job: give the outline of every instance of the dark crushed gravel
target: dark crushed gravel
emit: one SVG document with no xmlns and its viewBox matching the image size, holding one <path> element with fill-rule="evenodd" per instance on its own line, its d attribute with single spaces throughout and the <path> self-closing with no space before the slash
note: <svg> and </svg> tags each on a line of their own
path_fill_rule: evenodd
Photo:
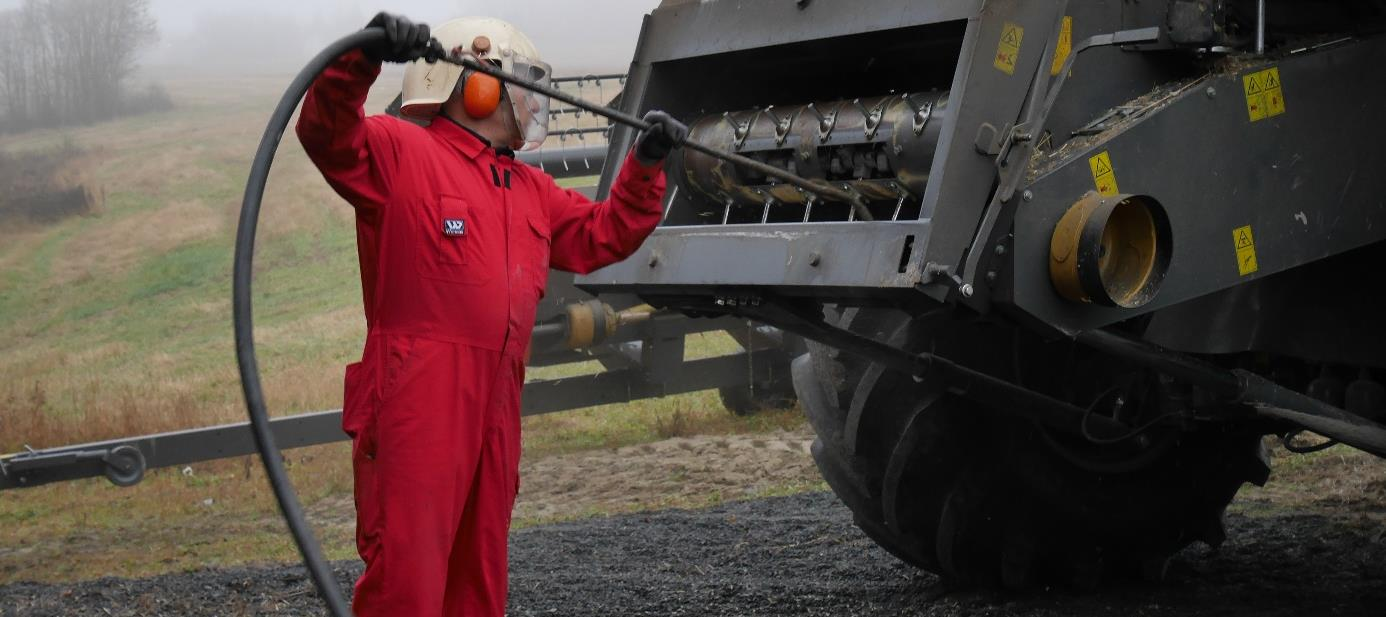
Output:
<svg viewBox="0 0 1386 617">
<path fill-rule="evenodd" d="M 1381 615 L 1386 614 L 1386 545 L 1380 525 L 1361 515 L 1279 511 L 1229 517 L 1230 540 L 1216 553 L 1196 544 L 1176 558 L 1164 586 L 1125 586 L 1082 597 L 1054 591 L 1019 596 L 957 591 L 939 597 L 935 578 L 898 562 L 865 538 L 850 522 L 850 516 L 831 494 L 818 493 L 729 504 L 701 511 L 665 511 L 546 526 L 519 531 L 513 537 L 511 615 L 853 615 L 1025 615 Z M 0 615 L 317 615 L 323 611 L 299 566 L 211 570 L 134 580 L 104 579 L 70 585 L 16 584 L 0 587 Z M 337 564 L 344 589 L 360 571 L 359 562 Z"/>
</svg>

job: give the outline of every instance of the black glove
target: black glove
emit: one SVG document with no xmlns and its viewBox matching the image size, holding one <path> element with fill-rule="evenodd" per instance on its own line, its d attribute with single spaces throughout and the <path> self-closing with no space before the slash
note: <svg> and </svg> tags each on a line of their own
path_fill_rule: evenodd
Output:
<svg viewBox="0 0 1386 617">
<path fill-rule="evenodd" d="M 638 138 L 635 153 L 638 160 L 644 164 L 649 165 L 662 161 L 671 151 L 675 146 L 680 145 L 688 138 L 688 127 L 663 111 L 651 110 L 644 115 L 643 120 L 652 125 L 648 131 L 642 132 Z"/>
<path fill-rule="evenodd" d="M 363 53 L 372 61 L 403 63 L 410 62 L 420 58 L 433 62 L 444 55 L 444 51 L 439 43 L 432 38 L 429 26 L 425 24 L 416 24 L 402 16 L 380 12 L 367 24 L 366 28 L 382 28 L 386 34 L 386 40 L 362 49 Z"/>
</svg>

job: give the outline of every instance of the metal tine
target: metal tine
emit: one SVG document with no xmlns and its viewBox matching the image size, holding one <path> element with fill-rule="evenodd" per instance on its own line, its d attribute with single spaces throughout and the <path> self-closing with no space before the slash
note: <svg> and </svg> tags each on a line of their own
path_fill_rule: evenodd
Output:
<svg viewBox="0 0 1386 617">
<path fill-rule="evenodd" d="M 579 140 L 579 147 L 585 151 L 585 138 L 586 132 L 579 132 L 577 136 Z M 591 166 L 587 156 L 584 154 L 583 160 L 585 169 L 591 171 Z"/>
<path fill-rule="evenodd" d="M 730 210 L 733 204 L 733 198 L 728 197 L 725 202 L 724 209 L 724 213 L 722 219 L 722 225 L 728 225 Z"/>
<path fill-rule="evenodd" d="M 768 217 L 772 205 L 775 201 L 774 197 L 767 197 L 764 203 L 763 212 L 762 217 L 761 224 L 766 224 L 768 221 Z"/>
<path fill-rule="evenodd" d="M 846 222 L 854 222 L 856 219 L 856 208 L 849 208 L 849 216 Z M 851 192 L 850 185 L 845 183 L 840 186 L 844 192 Z"/>
<path fill-rule="evenodd" d="M 663 215 L 661 219 L 661 223 L 668 220 L 669 215 L 675 203 L 678 193 L 678 185 L 675 184 L 669 194 L 667 201 L 668 206 L 664 208 Z"/>
<path fill-rule="evenodd" d="M 568 133 L 564 132 L 559 134 L 560 146 L 560 151 L 566 150 L 566 140 Z M 566 155 L 560 158 L 562 160 L 565 172 L 569 171 L 569 167 Z M 568 129 L 571 131 L 572 129 Z"/>
</svg>

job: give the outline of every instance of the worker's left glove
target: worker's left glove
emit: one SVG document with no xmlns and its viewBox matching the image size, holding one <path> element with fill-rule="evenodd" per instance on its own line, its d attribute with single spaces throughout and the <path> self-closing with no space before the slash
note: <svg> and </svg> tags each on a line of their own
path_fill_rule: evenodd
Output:
<svg viewBox="0 0 1386 617">
<path fill-rule="evenodd" d="M 680 145 L 688 138 L 688 127 L 663 111 L 651 110 L 645 114 L 643 120 L 652 125 L 649 130 L 641 133 L 636 144 L 635 155 L 640 162 L 646 165 L 652 165 L 665 159 L 675 146 Z"/>
</svg>

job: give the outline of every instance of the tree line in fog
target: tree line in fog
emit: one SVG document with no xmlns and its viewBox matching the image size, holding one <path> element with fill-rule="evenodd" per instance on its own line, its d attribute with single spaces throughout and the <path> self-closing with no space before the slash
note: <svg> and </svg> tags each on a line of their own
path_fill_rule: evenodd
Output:
<svg viewBox="0 0 1386 617">
<path fill-rule="evenodd" d="M 17 132 L 38 128 L 92 123 L 117 116 L 170 107 L 171 103 L 163 89 L 150 87 L 138 92 L 128 91 L 128 79 L 136 68 L 139 51 L 157 40 L 157 27 L 146 0 L 27 0 L 18 8 L 0 12 L 0 132 Z"/>
</svg>

